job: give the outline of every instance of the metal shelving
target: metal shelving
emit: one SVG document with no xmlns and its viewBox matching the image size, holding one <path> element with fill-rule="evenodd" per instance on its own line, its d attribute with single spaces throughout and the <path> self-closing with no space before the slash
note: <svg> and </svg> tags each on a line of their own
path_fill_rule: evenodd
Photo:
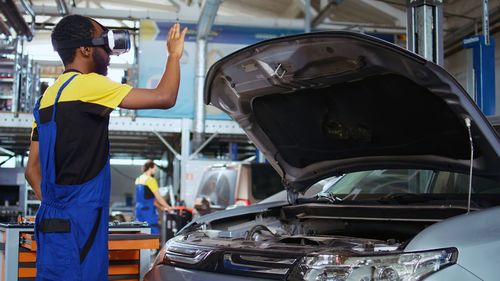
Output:
<svg viewBox="0 0 500 281">
<path fill-rule="evenodd" d="M 24 186 L 21 186 L 20 199 L 20 204 L 22 208 L 23 217 L 24 216 L 34 216 L 39 207 L 41 203 L 41 201 L 36 199 L 34 192 L 27 182 Z"/>
<path fill-rule="evenodd" d="M 12 111 L 14 103 L 14 92 L 16 80 L 15 78 L 16 74 L 16 64 L 18 53 L 18 39 L 5 39 L 0 41 L 0 111 Z"/>
<path fill-rule="evenodd" d="M 24 44 L 25 39 L 22 36 L 17 38 L 7 38 L 0 40 L 0 111 L 7 111 L 12 112 L 17 115 L 20 112 L 30 112 L 33 108 L 36 99 L 39 95 L 39 90 L 40 68 L 37 63 L 34 63 L 28 56 L 23 54 Z"/>
<path fill-rule="evenodd" d="M 159 134 L 176 148 L 177 152 L 180 152 L 181 147 L 190 147 L 189 137 L 192 132 L 193 123 L 193 119 L 155 118 L 136 117 L 135 119 L 128 117 L 110 116 L 109 134 L 112 154 L 117 155 L 123 155 L 127 154 L 131 157 L 158 157 L 166 148 L 164 142 L 156 135 Z M 16 116 L 10 112 L 0 112 L 0 146 L 10 150 L 17 154 L 24 155 L 29 147 L 30 139 L 30 135 L 33 119 L 32 113 L 20 113 Z M 218 134 L 216 139 L 231 141 L 243 142 L 247 139 L 242 130 L 237 123 L 227 120 L 205 120 L 205 130 L 206 134 L 211 135 Z"/>
</svg>

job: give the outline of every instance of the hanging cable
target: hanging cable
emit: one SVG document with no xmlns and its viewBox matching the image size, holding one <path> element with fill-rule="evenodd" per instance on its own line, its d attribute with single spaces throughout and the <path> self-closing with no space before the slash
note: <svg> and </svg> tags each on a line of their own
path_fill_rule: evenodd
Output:
<svg viewBox="0 0 500 281">
<path fill-rule="evenodd" d="M 472 189 L 472 183 L 473 163 L 474 149 L 473 144 L 473 140 L 471 130 L 471 121 L 469 118 L 465 118 L 465 124 L 467 128 L 469 136 L 470 150 L 470 161 L 469 180 L 468 200 L 467 205 L 467 214 L 471 213 L 470 212 L 471 199 Z"/>
</svg>

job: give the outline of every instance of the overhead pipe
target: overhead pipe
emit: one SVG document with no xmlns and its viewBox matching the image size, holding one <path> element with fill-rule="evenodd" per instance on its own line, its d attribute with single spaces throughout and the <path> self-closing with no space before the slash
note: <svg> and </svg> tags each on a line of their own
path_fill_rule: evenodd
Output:
<svg viewBox="0 0 500 281">
<path fill-rule="evenodd" d="M 18 36 L 26 36 L 26 39 L 30 42 L 33 37 L 33 32 L 24 19 L 13 0 L 0 0 L 0 10 L 6 19 L 8 23 L 12 26 Z"/>
<path fill-rule="evenodd" d="M 207 42 L 209 33 L 214 23 L 217 12 L 222 0 L 205 0 L 198 22 L 196 42 L 196 52 L 195 67 L 196 71 L 195 76 L 195 87 L 196 91 L 195 104 L 194 133 L 193 138 L 193 147 L 197 147 L 202 144 L 203 141 L 205 110 L 203 101 L 204 97 L 204 88 L 206 71 L 206 66 Z"/>
<path fill-rule="evenodd" d="M 56 0 L 57 7 L 59 12 L 59 14 L 63 16 L 68 15 L 69 11 L 68 7 L 65 1 L 66 0 Z"/>
</svg>

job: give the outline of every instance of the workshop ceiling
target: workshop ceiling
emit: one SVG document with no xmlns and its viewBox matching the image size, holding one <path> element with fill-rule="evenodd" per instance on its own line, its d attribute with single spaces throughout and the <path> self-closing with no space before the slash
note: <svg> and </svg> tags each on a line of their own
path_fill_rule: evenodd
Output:
<svg viewBox="0 0 500 281">
<path fill-rule="evenodd" d="M 171 20 L 177 18 L 181 20 L 195 22 L 199 19 L 200 12 L 205 0 L 130 0 L 126 1 L 118 0 L 4 0 L 2 7 L 8 3 L 14 3 L 24 15 L 26 23 L 30 24 L 35 21 L 35 34 L 50 31 L 63 15 L 74 13 L 86 15 L 98 19 L 105 25 L 112 27 L 137 28 L 137 20 L 144 18 Z M 375 32 L 404 34 L 406 29 L 407 15 L 407 0 L 310 0 L 311 6 L 310 12 L 312 28 L 318 27 L 322 29 L 349 30 L 363 32 Z M 231 23 L 247 26 L 254 24 L 273 26 L 276 20 L 294 20 L 299 23 L 304 20 L 307 0 L 251 0 L 222 0 L 218 10 L 216 21 L 221 18 L 232 19 Z M 445 56 L 449 54 L 449 50 L 457 47 L 463 38 L 481 32 L 482 23 L 482 0 L 442 0 L 444 18 L 443 23 Z M 490 30 L 495 34 L 500 27 L 500 0 L 489 0 Z M 0 14 L 0 34 L 10 24 L 5 15 Z M 430 2 L 440 0 L 426 0 Z"/>
<path fill-rule="evenodd" d="M 126 1 L 118 0 L 4 0 L 5 3 L 14 3 L 25 16 L 26 23 L 30 24 L 35 21 L 35 34 L 45 32 L 45 36 L 59 20 L 62 15 L 73 13 L 83 14 L 97 19 L 105 25 L 112 27 L 137 28 L 137 20 L 144 18 L 171 20 L 177 18 L 181 20 L 195 22 L 199 19 L 201 8 L 205 0 L 130 0 Z M 322 29 L 345 30 L 364 32 L 375 32 L 404 34 L 406 29 L 407 13 L 407 0 L 310 0 L 312 28 L 318 27 Z M 272 27 L 276 20 L 287 20 L 304 21 L 306 0 L 251 0 L 222 0 L 218 10 L 216 21 L 221 18 L 232 18 L 232 23 L 247 26 L 254 24 L 268 24 Z M 442 0 L 444 18 L 443 23 L 445 56 L 449 55 L 460 46 L 463 38 L 481 32 L 482 10 L 482 0 Z M 500 0 L 489 0 L 490 27 L 491 33 L 496 33 L 500 28 Z M 5 16 L 0 14 L 0 34 L 9 23 Z M 431 2 L 440 0 L 426 0 Z"/>
<path fill-rule="evenodd" d="M 311 0 L 313 18 L 327 8 L 326 21 L 334 21 L 370 24 L 378 24 L 392 26 L 405 26 L 407 0 Z M 131 0 L 125 1 L 117 0 L 17 0 L 21 2 L 31 2 L 38 17 L 47 14 L 52 15 L 51 21 L 59 19 L 50 12 L 51 7 L 60 8 L 65 5 L 69 11 L 73 8 L 102 9 L 114 11 L 129 11 L 131 16 L 135 13 L 143 11 L 156 12 L 183 12 L 190 9 L 199 9 L 205 1 L 197 0 Z M 240 17 L 244 16 L 296 19 L 303 19 L 304 13 L 305 0 L 254 0 L 250 1 L 244 0 L 223 0 L 217 15 Z M 460 0 L 444 0 L 445 30 L 453 30 L 476 20 L 480 20 L 482 9 L 482 1 Z M 490 13 L 499 7 L 500 0 L 489 0 Z M 45 7 L 45 12 L 38 8 Z M 124 15 L 123 20 L 128 19 Z M 109 13 L 110 17 L 114 13 Z"/>
</svg>

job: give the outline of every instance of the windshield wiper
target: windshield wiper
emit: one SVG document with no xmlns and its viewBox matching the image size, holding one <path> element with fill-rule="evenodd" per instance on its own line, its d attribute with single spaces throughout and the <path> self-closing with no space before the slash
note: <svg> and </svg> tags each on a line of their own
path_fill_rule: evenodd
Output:
<svg viewBox="0 0 500 281">
<path fill-rule="evenodd" d="M 319 192 L 319 193 L 312 197 L 308 198 L 301 198 L 297 199 L 298 204 L 299 203 L 337 203 L 342 201 L 342 199 L 338 197 L 333 194 L 326 192 Z"/>
<path fill-rule="evenodd" d="M 390 193 L 388 194 L 383 196 L 376 200 L 381 203 L 396 203 L 400 204 L 419 203 L 424 203 L 429 202 L 429 201 L 438 199 L 439 201 L 439 198 L 433 197 L 426 194 L 408 193 Z"/>
</svg>

